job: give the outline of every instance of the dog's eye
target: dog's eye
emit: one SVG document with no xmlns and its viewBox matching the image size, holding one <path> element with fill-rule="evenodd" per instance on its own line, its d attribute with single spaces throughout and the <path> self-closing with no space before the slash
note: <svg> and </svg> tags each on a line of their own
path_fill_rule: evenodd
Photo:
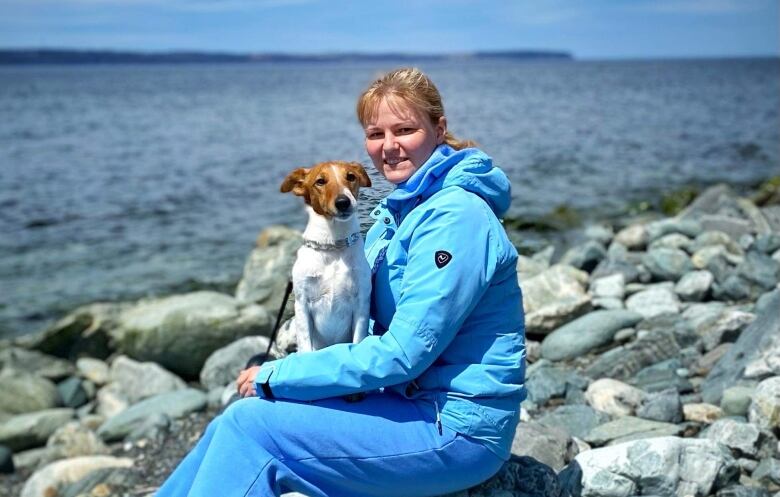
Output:
<svg viewBox="0 0 780 497">
<path fill-rule="evenodd" d="M 316 185 L 321 186 L 325 185 L 327 182 L 328 181 L 324 178 L 318 178 L 315 182 Z"/>
<path fill-rule="evenodd" d="M 351 182 L 356 180 L 356 178 L 355 174 L 351 173 L 347 173 L 346 177 L 347 181 L 349 181 Z"/>
</svg>

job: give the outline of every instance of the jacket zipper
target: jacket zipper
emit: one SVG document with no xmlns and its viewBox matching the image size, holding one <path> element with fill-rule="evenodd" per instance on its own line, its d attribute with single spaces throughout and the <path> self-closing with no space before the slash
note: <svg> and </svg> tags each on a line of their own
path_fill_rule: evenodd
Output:
<svg viewBox="0 0 780 497">
<path fill-rule="evenodd" d="M 443 435 L 443 431 L 441 422 L 441 418 L 439 408 L 438 402 L 435 398 L 434 401 L 436 412 L 436 424 L 438 429 L 439 435 Z"/>
</svg>

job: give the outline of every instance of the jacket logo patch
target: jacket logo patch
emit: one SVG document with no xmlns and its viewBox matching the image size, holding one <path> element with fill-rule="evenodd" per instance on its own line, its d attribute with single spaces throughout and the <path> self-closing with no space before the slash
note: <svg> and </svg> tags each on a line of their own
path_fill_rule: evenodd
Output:
<svg viewBox="0 0 780 497">
<path fill-rule="evenodd" d="M 447 265 L 452 259 L 452 255 L 446 251 L 440 250 L 435 253 L 435 262 L 436 266 L 440 269 Z"/>
</svg>

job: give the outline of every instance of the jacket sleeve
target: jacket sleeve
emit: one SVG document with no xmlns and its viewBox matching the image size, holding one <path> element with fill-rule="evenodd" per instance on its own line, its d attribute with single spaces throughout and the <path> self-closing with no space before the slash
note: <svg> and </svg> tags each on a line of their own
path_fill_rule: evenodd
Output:
<svg viewBox="0 0 780 497">
<path fill-rule="evenodd" d="M 487 289 L 496 267 L 496 244 L 486 215 L 491 215 L 483 201 L 475 197 L 473 202 L 463 202 L 463 196 L 455 195 L 457 202 L 424 212 L 408 241 L 408 258 L 396 311 L 387 331 L 381 336 L 369 336 L 357 344 L 336 344 L 320 350 L 302 354 L 294 353 L 287 357 L 264 364 L 255 377 L 256 391 L 263 397 L 262 384 L 267 384 L 274 397 L 301 400 L 313 400 L 367 391 L 413 380 L 429 367 L 448 345 Z"/>
</svg>

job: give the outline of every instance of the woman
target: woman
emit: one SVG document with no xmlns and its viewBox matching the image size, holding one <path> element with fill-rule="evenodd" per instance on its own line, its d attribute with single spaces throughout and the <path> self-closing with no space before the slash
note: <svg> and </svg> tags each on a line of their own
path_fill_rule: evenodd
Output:
<svg viewBox="0 0 780 497">
<path fill-rule="evenodd" d="M 398 187 L 371 212 L 376 222 L 367 234 L 365 248 L 373 275 L 370 336 L 358 344 L 340 344 L 306 354 L 296 354 L 242 371 L 237 384 L 242 397 L 211 423 L 200 441 L 161 488 L 157 496 L 270 496 L 293 490 L 309 496 L 349 497 L 384 496 L 403 497 L 440 495 L 474 486 L 494 474 L 508 458 L 525 390 L 523 386 L 525 352 L 522 301 L 516 273 L 517 252 L 508 240 L 499 219 L 507 209 L 511 199 L 509 181 L 484 153 L 449 134 L 439 93 L 429 78 L 417 69 L 399 69 L 379 78 L 360 97 L 356 111 L 366 134 L 366 149 L 378 172 Z M 367 391 L 362 402 L 348 403 L 343 396 Z"/>
</svg>

